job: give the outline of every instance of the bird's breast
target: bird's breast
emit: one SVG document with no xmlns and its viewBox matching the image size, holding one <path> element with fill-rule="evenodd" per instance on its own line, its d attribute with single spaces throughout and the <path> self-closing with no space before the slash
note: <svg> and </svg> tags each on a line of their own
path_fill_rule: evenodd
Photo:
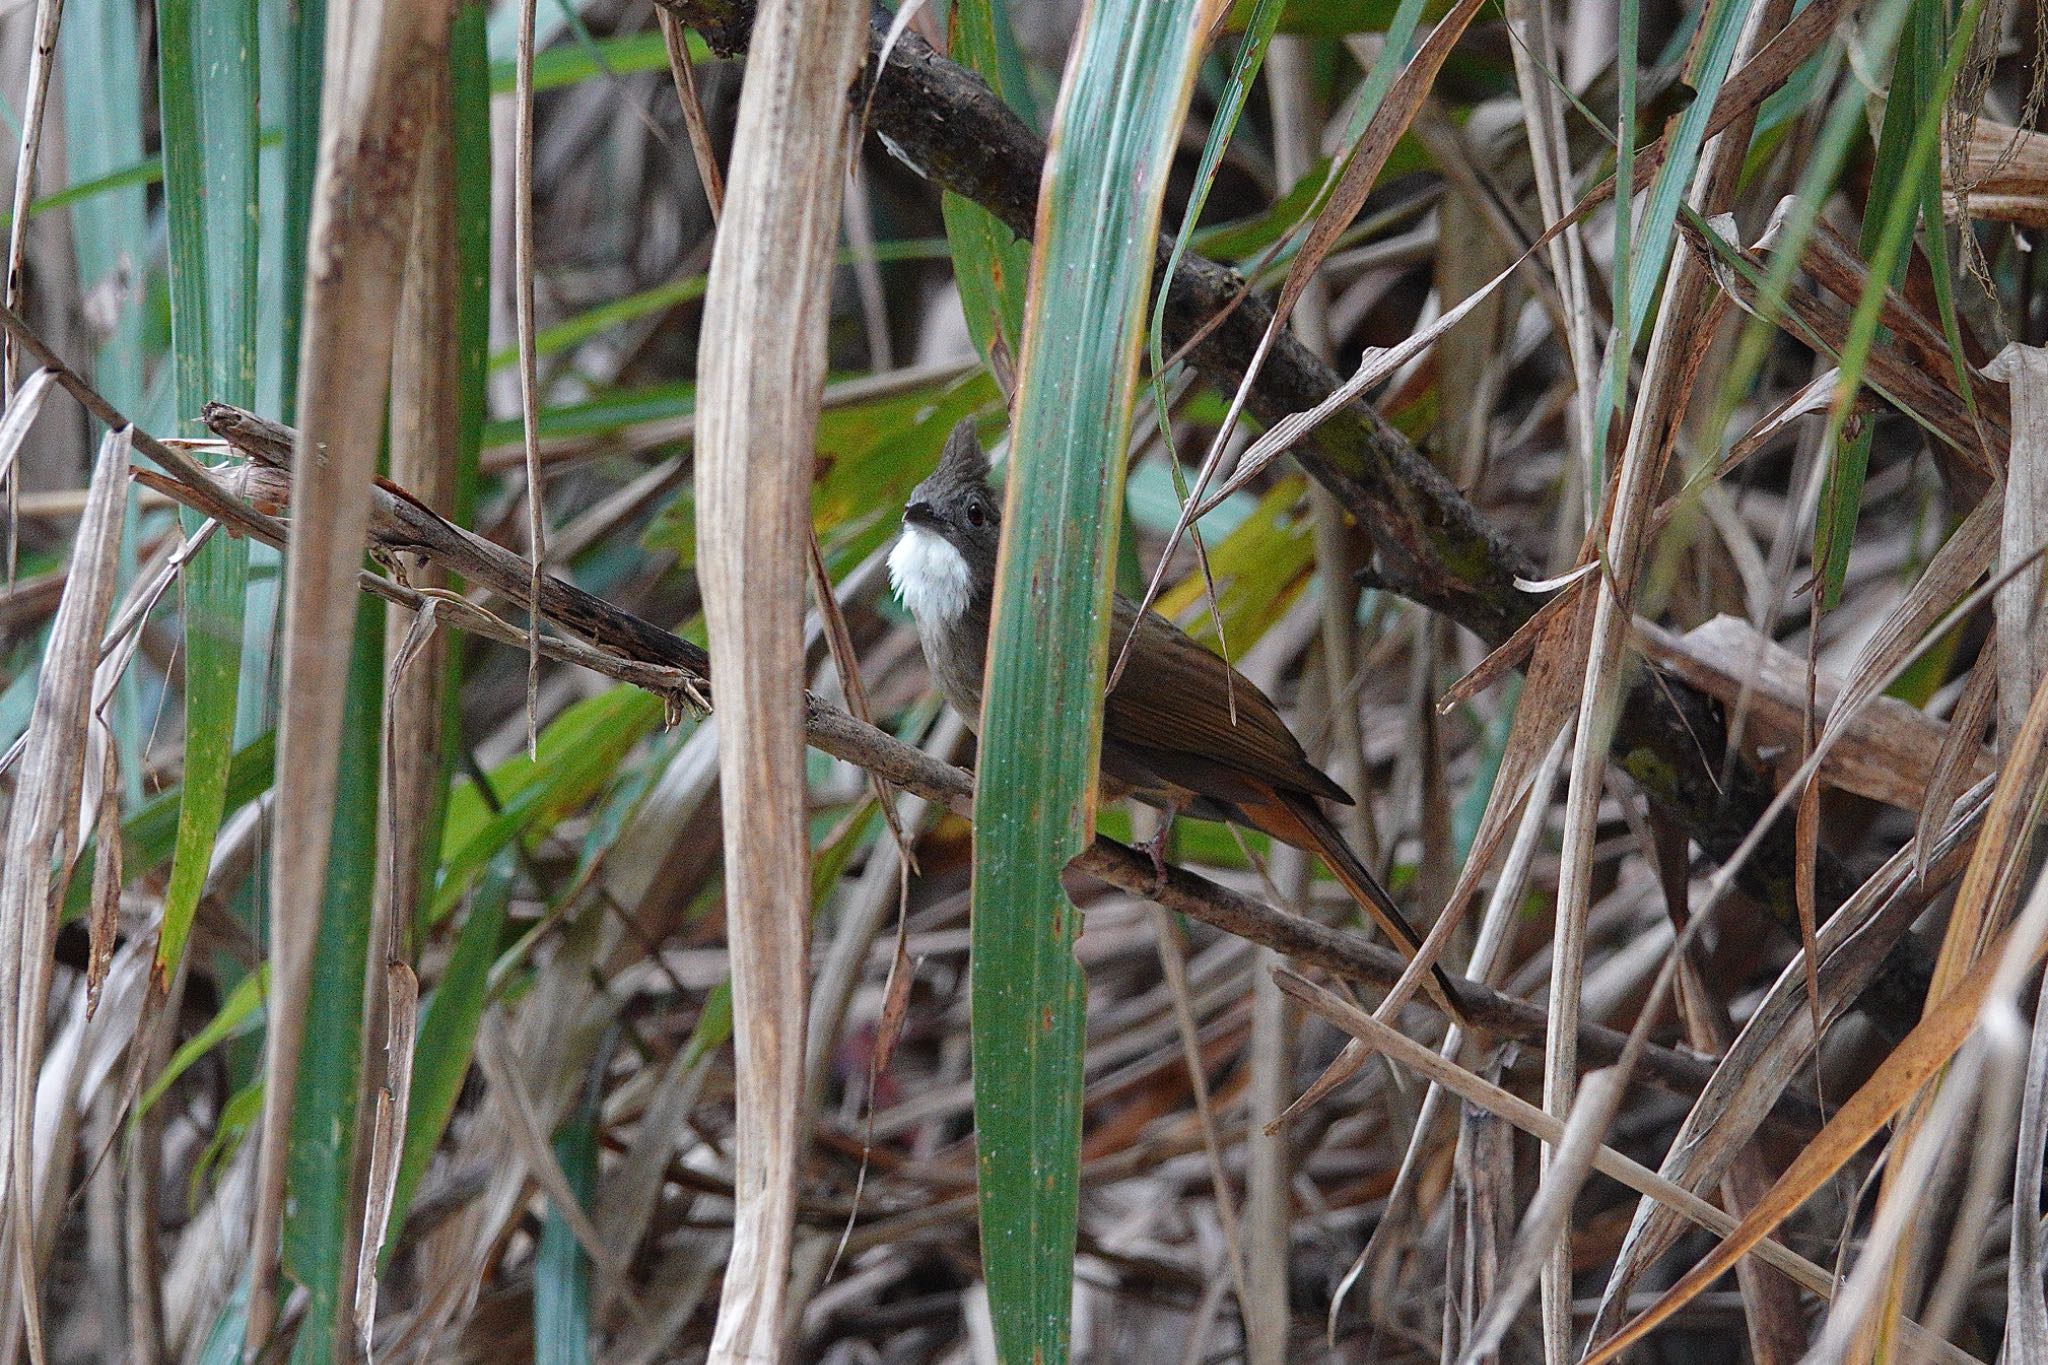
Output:
<svg viewBox="0 0 2048 1365">
<path fill-rule="evenodd" d="M 948 702 L 963 716 L 970 728 L 978 731 L 985 657 L 987 620 L 974 620 L 971 613 L 965 613 L 948 625 L 917 618 L 919 640 L 935 685 Z"/>
</svg>

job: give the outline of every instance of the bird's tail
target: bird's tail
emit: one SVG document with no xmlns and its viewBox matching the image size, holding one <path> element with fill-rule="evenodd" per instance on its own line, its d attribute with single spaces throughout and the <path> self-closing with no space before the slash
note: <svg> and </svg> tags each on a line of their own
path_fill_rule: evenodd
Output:
<svg viewBox="0 0 2048 1365">
<path fill-rule="evenodd" d="M 1265 833 L 1321 857 L 1350 895 L 1411 960 L 1421 950 L 1423 939 L 1405 917 L 1378 877 L 1362 862 L 1313 798 L 1305 793 L 1275 790 L 1273 803 L 1248 814 Z M 1444 1007 L 1461 1023 L 1470 1023 L 1470 1015 L 1459 991 L 1443 968 L 1432 963 L 1430 985 Z"/>
</svg>

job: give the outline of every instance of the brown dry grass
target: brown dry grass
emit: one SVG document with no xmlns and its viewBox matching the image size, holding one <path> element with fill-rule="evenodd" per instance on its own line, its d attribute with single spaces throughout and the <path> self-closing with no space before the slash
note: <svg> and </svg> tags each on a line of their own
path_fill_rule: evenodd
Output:
<svg viewBox="0 0 2048 1365">
<path fill-rule="evenodd" d="M 1094 1360 L 2048 1359 L 2040 1171 L 2048 1135 L 2047 891 L 2035 843 L 2048 783 L 2040 556 L 2048 538 L 2040 133 L 2038 5 L 1963 6 L 1980 31 L 1927 125 L 1938 212 L 1870 288 L 1899 148 L 1884 130 L 1892 20 L 1942 5 L 1738 4 L 1723 81 L 1663 7 L 1641 12 L 1637 186 L 1675 169 L 1670 255 L 1605 409 L 1618 283 L 1612 187 L 1616 101 L 1614 6 L 1581 0 L 1442 6 L 1374 118 L 1352 119 L 1377 43 L 1334 3 L 1291 7 L 1328 25 L 1274 40 L 1203 218 L 1252 293 L 1176 373 L 1165 434 L 1140 402 L 1125 576 L 1199 631 L 1209 593 L 1166 467 L 1184 461 L 1229 649 L 1361 803 L 1345 833 L 1384 865 L 1444 964 L 1491 988 L 1474 1029 L 1453 1029 L 1303 859 L 1190 826 L 1163 887 L 1140 855 L 1100 842 L 1070 872 L 1089 998 L 1074 1352 Z M 6 862 L 0 888 L 2 1357 L 195 1359 L 253 1271 L 256 1330 L 309 1340 L 293 1122 L 338 1037 L 354 1036 L 331 1312 L 384 1359 L 694 1360 L 727 1348 L 838 1362 L 993 1359 L 977 1242 L 967 982 L 968 758 L 879 571 L 896 510 L 954 419 L 978 411 L 995 434 L 1012 356 L 972 348 L 946 256 L 938 181 L 1026 224 L 1037 170 L 978 105 L 948 106 L 944 59 L 850 107 L 869 127 L 846 185 L 828 163 L 850 143 L 746 111 L 740 59 L 690 58 L 684 28 L 744 47 L 743 5 L 595 0 L 576 9 L 605 63 L 494 111 L 491 371 L 481 410 L 464 408 L 455 98 L 440 77 L 443 10 L 394 4 L 387 29 L 337 5 L 327 49 L 338 140 L 320 162 L 298 411 L 315 460 L 231 413 L 210 415 L 227 445 L 162 446 L 182 418 L 141 390 L 120 396 L 149 497 L 75 416 L 113 417 L 110 323 L 163 295 L 163 237 L 138 237 L 128 285 L 81 277 L 95 198 L 21 220 L 6 323 L 19 374 L 0 433 L 21 574 L 0 587 Z M 223 822 L 189 954 L 154 975 L 169 852 L 136 832 L 183 775 L 182 539 L 163 493 L 261 544 L 294 537 L 252 590 L 250 738 L 277 729 L 279 763 Z M 387 624 L 379 847 L 361 907 L 368 960 L 339 1023 L 312 1013 L 315 947 L 344 914 L 325 885 L 358 587 L 396 604 Z M 753 245 L 817 257 L 840 213 L 842 257 L 736 317 L 719 213 Z M 1870 459 L 1836 605 L 1820 609 L 1815 544 L 1834 460 L 1867 439 Z M 1016 5 L 1025 100 L 1049 115 L 1076 5 Z M 784 357 L 788 393 L 754 393 L 756 439 L 695 410 L 742 348 Z M 46 3 L 0 17 L 9 105 L 41 110 Z M 1176 222 L 1238 38 L 1223 34 L 1199 90 L 1166 208 Z M 806 442 L 823 357 L 813 551 L 791 517 L 806 467 L 749 461 Z M 1267 255 L 1335 154 L 1357 153 L 1297 255 Z M 93 134 L 76 101 L 51 99 L 34 193 L 65 182 L 57 149 Z M 793 179 L 762 162 L 703 175 L 738 149 L 800 145 L 825 168 Z M 461 431 L 488 416 L 467 540 Z M 837 605 L 794 630 L 810 552 Z M 541 62 L 589 52 L 540 5 Z M 1193 266 L 1178 297 L 1222 304 L 1232 283 Z M 768 724 L 779 768 L 717 741 Z M 765 552 L 781 566 L 774 605 L 742 593 Z M 1841 110 L 1843 169 L 1807 182 Z M 144 373 L 169 367 L 168 337 L 137 327 Z M 919 63 L 939 19 L 914 13 L 900 41 Z M 725 714 L 707 721 L 706 610 Z M 515 89 L 517 6 L 504 7 L 504 86 Z M 128 821 L 127 856 L 72 865 Z M 1708 86 L 1686 140 L 1676 79 Z M 362 492 L 387 432 L 393 488 Z M 1214 312 L 1169 316 L 1169 355 Z M 409 1115 L 447 1118 L 409 1152 Z M 376 564 L 356 577 L 359 516 Z"/>
</svg>

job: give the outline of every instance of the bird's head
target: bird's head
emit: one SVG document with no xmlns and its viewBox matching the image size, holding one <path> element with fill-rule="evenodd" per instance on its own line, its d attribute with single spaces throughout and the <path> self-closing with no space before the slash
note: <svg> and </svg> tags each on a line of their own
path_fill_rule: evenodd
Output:
<svg viewBox="0 0 2048 1365">
<path fill-rule="evenodd" d="M 992 590 L 1000 537 L 1000 499 L 990 485 L 990 467 L 970 420 L 963 420 L 950 435 L 935 471 L 914 489 L 903 513 L 903 532 L 888 559 L 889 574 L 895 592 L 922 625 L 949 625 L 959 620 L 979 596 Z"/>
</svg>

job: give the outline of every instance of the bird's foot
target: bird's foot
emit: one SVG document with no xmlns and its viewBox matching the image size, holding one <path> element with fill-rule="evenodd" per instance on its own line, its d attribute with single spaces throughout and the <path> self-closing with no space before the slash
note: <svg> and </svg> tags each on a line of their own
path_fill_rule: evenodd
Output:
<svg viewBox="0 0 2048 1365">
<path fill-rule="evenodd" d="M 1164 813 L 1157 831 L 1138 846 L 1149 857 L 1154 875 L 1149 891 L 1150 896 L 1155 899 L 1167 887 L 1169 879 L 1169 868 L 1165 857 L 1171 834 L 1176 810 L 1170 809 Z"/>
</svg>

